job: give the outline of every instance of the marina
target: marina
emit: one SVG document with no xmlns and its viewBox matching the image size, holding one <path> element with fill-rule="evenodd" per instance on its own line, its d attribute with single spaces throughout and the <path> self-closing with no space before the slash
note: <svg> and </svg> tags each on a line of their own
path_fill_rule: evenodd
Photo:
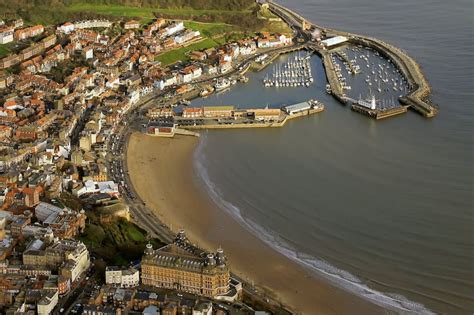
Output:
<svg viewBox="0 0 474 315">
<path fill-rule="evenodd" d="M 278 64 L 273 67 L 273 70 L 270 76 L 266 76 L 263 80 L 263 85 L 266 87 L 295 87 L 304 86 L 309 87 L 314 81 L 309 60 L 311 56 L 310 54 L 302 55 L 298 53 L 282 65 Z"/>
<path fill-rule="evenodd" d="M 323 59 L 329 84 L 326 85 L 326 93 L 331 94 L 344 104 L 349 103 L 354 111 L 365 114 L 370 117 L 378 119 L 390 117 L 406 112 L 407 107 L 400 103 L 399 99 L 411 91 L 411 87 L 408 81 L 389 59 L 384 58 L 376 51 L 370 48 L 366 47 L 351 45 L 338 48 L 325 54 Z"/>
</svg>

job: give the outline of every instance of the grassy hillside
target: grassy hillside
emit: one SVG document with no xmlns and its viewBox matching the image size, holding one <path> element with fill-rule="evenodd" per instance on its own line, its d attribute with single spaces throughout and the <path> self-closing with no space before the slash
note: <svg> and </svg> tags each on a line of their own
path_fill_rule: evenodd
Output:
<svg viewBox="0 0 474 315">
<path fill-rule="evenodd" d="M 10 53 L 11 49 L 10 51 L 10 45 L 8 44 L 0 44 L 0 58 Z"/>
<path fill-rule="evenodd" d="M 191 29 L 195 30 L 200 31 L 201 34 L 206 37 L 213 37 L 218 36 L 224 33 L 230 32 L 235 30 L 237 28 L 233 25 L 231 25 L 223 23 L 205 23 L 189 21 L 185 21 L 184 23 L 185 27 Z"/>
<path fill-rule="evenodd" d="M 135 7 L 128 5 L 127 6 L 121 5 L 101 5 L 85 3 L 80 3 L 64 7 L 67 12 L 94 12 L 107 15 L 131 17 L 144 17 L 148 16 L 152 17 L 154 13 L 191 15 L 198 14 L 218 13 L 223 14 L 227 13 L 230 14 L 239 14 L 250 13 L 250 10 L 238 10 L 216 9 L 197 9 L 190 7 L 169 8 L 157 7 Z"/>
<path fill-rule="evenodd" d="M 156 60 L 161 62 L 164 65 L 168 65 L 174 63 L 178 61 L 186 61 L 190 58 L 186 54 L 192 51 L 206 49 L 218 46 L 219 43 L 209 38 L 191 45 L 173 50 L 162 54 L 157 56 Z"/>
<path fill-rule="evenodd" d="M 183 8 L 185 7 L 197 9 L 238 10 L 244 10 L 256 4 L 253 0 L 4 0 L 0 2 L 2 6 L 15 8 L 20 7 L 33 6 L 31 7 L 46 6 L 73 6 L 79 4 L 102 5 L 118 5 L 134 7 L 174 8 Z"/>
<path fill-rule="evenodd" d="M 121 220 L 115 223 L 105 224 L 100 224 L 96 217 L 90 212 L 88 212 L 88 223 L 86 227 L 85 232 L 80 238 L 94 255 L 103 259 L 110 264 L 121 265 L 125 265 L 134 260 L 140 259 L 146 244 L 150 241 L 156 248 L 165 245 L 157 240 L 149 239 L 146 231 L 131 222 Z"/>
<path fill-rule="evenodd" d="M 22 17 L 28 25 L 38 23 L 46 25 L 57 24 L 70 20 L 97 18 L 107 18 L 112 20 L 135 19 L 140 20 L 142 24 L 147 23 L 157 17 L 180 20 L 193 21 L 188 23 L 188 27 L 199 30 L 207 37 L 221 36 L 226 33 L 244 32 L 266 31 L 285 32 L 289 30 L 284 23 L 274 21 L 275 16 L 268 12 L 262 12 L 254 0 L 4 0 L 0 0 L 0 11 L 5 19 L 17 17 Z M 0 47 L 0 55 L 8 52 L 5 47 Z"/>
<path fill-rule="evenodd" d="M 151 18 L 156 13 L 170 15 L 178 14 L 182 15 L 225 14 L 245 14 L 252 11 L 255 6 L 255 2 L 251 0 L 138 0 L 4 0 L 0 1 L 0 10 L 3 19 L 13 18 L 18 15 L 30 23 L 36 23 L 51 24 L 60 23 L 69 19 L 73 19 L 85 16 L 83 13 L 104 15 L 106 16 Z"/>
</svg>

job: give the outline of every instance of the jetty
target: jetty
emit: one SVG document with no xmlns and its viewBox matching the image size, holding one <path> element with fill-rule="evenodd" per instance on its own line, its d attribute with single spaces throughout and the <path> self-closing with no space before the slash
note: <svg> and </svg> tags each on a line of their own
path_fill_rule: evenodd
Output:
<svg viewBox="0 0 474 315">
<path fill-rule="evenodd" d="M 409 106 L 394 106 L 386 108 L 377 108 L 376 103 L 375 97 L 373 97 L 371 101 L 365 101 L 361 99 L 355 100 L 350 98 L 346 98 L 346 102 L 347 101 L 352 103 L 351 109 L 356 112 L 366 115 L 377 120 L 387 118 L 406 113 Z"/>
<path fill-rule="evenodd" d="M 345 104 L 345 94 L 341 84 L 339 80 L 330 54 L 326 51 L 320 51 L 319 54 L 321 56 L 325 70 L 327 80 L 330 87 L 331 94 L 340 102 Z"/>
</svg>

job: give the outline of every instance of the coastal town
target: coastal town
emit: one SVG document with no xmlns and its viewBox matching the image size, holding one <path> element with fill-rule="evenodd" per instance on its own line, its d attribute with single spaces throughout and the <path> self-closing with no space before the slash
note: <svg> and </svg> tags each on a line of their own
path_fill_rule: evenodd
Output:
<svg viewBox="0 0 474 315">
<path fill-rule="evenodd" d="M 28 25 L 19 17 L 0 21 L 0 44 L 18 44 L 20 48 L 0 60 L 0 312 L 7 314 L 241 314 L 290 314 L 290 309 L 234 274 L 223 248 L 204 250 L 189 240 L 184 230 L 173 231 L 154 216 L 131 185 L 125 160 L 127 141 L 133 129 L 154 136 L 171 137 L 175 135 L 197 136 L 200 129 L 282 127 L 290 119 L 322 112 L 325 106 L 316 99 L 277 108 L 240 109 L 233 106 L 189 107 L 189 100 L 226 90 L 237 82 L 246 82 L 246 71 L 263 69 L 281 54 L 303 49 L 325 55 L 338 34 L 328 35 L 330 31 L 319 32 L 312 26 L 291 24 L 289 15 L 278 5 L 272 9 L 285 22 L 293 27 L 289 33 L 257 32 L 210 48 L 188 51 L 186 60 L 164 65 L 156 58 L 165 53 L 197 43 L 204 39 L 200 31 L 186 27 L 184 21 L 156 18 L 145 24 L 133 19 L 110 21 L 105 19 L 68 21 L 55 25 Z M 130 238 L 139 249 L 133 258 L 118 260 L 100 251 L 101 243 L 92 228 L 116 225 L 130 230 Z M 406 103 L 421 107 L 429 116 L 436 111 L 417 99 L 408 97 Z M 304 71 L 298 85 L 311 84 L 310 70 Z M 337 82 L 327 74 L 332 93 L 338 98 Z M 418 83 L 411 82 L 412 92 L 417 93 Z"/>
</svg>

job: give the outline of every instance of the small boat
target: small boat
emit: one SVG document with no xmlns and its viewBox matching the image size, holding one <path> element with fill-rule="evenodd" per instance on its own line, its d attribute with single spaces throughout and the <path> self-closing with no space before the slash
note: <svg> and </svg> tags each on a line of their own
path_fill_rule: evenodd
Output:
<svg viewBox="0 0 474 315">
<path fill-rule="evenodd" d="M 332 92 L 330 85 L 331 84 L 326 84 L 326 92 L 329 94 L 333 93 Z"/>
<path fill-rule="evenodd" d="M 205 97 L 211 94 L 213 90 L 207 89 L 205 89 L 201 91 L 200 94 L 201 97 Z"/>
<path fill-rule="evenodd" d="M 223 79 L 219 79 L 215 85 L 215 90 L 217 91 L 221 91 L 226 89 L 230 87 L 231 83 L 231 81 L 225 78 Z"/>
</svg>

